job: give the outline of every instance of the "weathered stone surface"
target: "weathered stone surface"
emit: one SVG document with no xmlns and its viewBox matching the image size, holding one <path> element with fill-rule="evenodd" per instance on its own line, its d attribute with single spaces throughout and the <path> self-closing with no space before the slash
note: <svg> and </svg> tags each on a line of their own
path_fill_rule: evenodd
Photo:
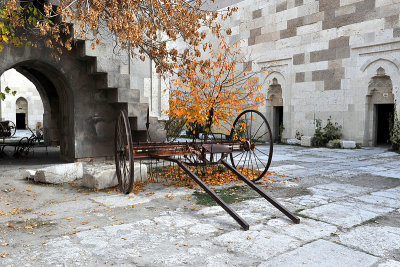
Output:
<svg viewBox="0 0 400 267">
<path fill-rule="evenodd" d="M 340 140 L 330 140 L 327 144 L 326 146 L 329 148 L 340 148 Z"/>
<path fill-rule="evenodd" d="M 345 149 L 352 149 L 356 148 L 356 142 L 354 141 L 348 141 L 342 140 L 341 143 L 341 147 Z"/>
<path fill-rule="evenodd" d="M 25 170 L 25 173 L 23 174 L 23 178 L 33 179 L 34 175 L 36 174 L 36 170 Z"/>
<path fill-rule="evenodd" d="M 339 203 L 332 203 L 325 205 L 302 211 L 300 213 L 312 218 L 313 218 L 336 225 L 344 227 L 351 227 L 357 225 L 386 213 L 393 211 L 393 209 L 370 205 L 364 203 L 350 202 L 341 202 Z"/>
<path fill-rule="evenodd" d="M 34 181 L 37 182 L 47 183 L 58 184 L 64 183 L 76 180 L 82 178 L 83 174 L 83 166 L 81 162 L 76 162 L 78 163 L 60 164 L 56 165 L 37 170 L 33 177 Z"/>
<path fill-rule="evenodd" d="M 330 183 L 328 184 L 324 184 L 315 186 L 308 188 L 311 191 L 316 194 L 324 196 L 344 196 L 355 195 L 363 193 L 365 193 L 371 190 L 371 188 L 356 186 L 349 184 L 334 183 Z"/>
<path fill-rule="evenodd" d="M 376 226 L 361 226 L 345 234 L 339 236 L 340 242 L 347 245 L 356 247 L 360 249 L 368 252 L 374 255 L 381 256 L 389 255 L 390 253 L 400 249 L 400 227 L 392 227 L 386 226 L 382 227 Z"/>
<path fill-rule="evenodd" d="M 311 147 L 313 145 L 313 141 L 314 137 L 312 136 L 302 136 L 301 139 L 301 146 Z"/>
<path fill-rule="evenodd" d="M 172 197 L 172 196 L 176 197 L 183 196 L 193 193 L 193 190 L 185 190 L 184 188 L 180 189 L 172 190 L 161 185 L 154 192 L 154 194 L 150 195 L 145 195 L 149 192 L 143 192 L 136 194 L 131 193 L 129 196 L 122 194 L 107 196 L 101 196 L 92 198 L 91 200 L 101 203 L 108 206 L 115 207 L 122 207 L 147 203 L 155 199 L 159 198 L 166 199 L 165 196 L 167 195 Z"/>
<path fill-rule="evenodd" d="M 269 220 L 267 224 L 273 227 L 274 231 L 280 232 L 285 234 L 299 239 L 306 242 L 309 242 L 316 239 L 328 236 L 332 233 L 336 232 L 337 228 L 335 226 L 321 222 L 303 218 L 301 218 L 301 224 L 294 224 L 288 223 L 288 219 L 275 219 Z"/>
<path fill-rule="evenodd" d="M 298 83 L 305 82 L 305 72 L 298 72 L 297 74 L 296 72 L 295 82 Z"/>
<path fill-rule="evenodd" d="M 392 198 L 370 194 L 371 195 L 366 195 L 358 197 L 356 197 L 356 199 L 372 204 L 377 205 L 381 205 L 387 207 L 396 208 L 400 208 L 400 201 L 397 200 Z"/>
<path fill-rule="evenodd" d="M 218 245 L 228 246 L 231 251 L 238 253 L 242 253 L 245 255 L 258 255 L 260 258 L 265 260 L 274 256 L 281 252 L 295 247 L 299 245 L 299 241 L 291 237 L 281 234 L 277 234 L 267 230 L 257 231 L 244 231 L 241 230 L 237 231 L 233 231 L 214 238 L 213 242 Z"/>
<path fill-rule="evenodd" d="M 91 166 L 85 166 L 85 169 L 82 181 L 82 185 L 89 188 L 103 189 L 115 186 L 118 184 L 118 180 L 116 175 L 115 166 L 109 166 L 93 165 Z"/>
<path fill-rule="evenodd" d="M 389 260 L 385 262 L 378 265 L 378 267 L 400 267 L 400 263 L 399 261 Z"/>
<path fill-rule="evenodd" d="M 300 196 L 289 199 L 287 200 L 290 202 L 294 204 L 300 205 L 304 207 L 311 208 L 317 206 L 319 206 L 324 205 L 329 203 L 329 197 L 325 196 L 318 195 L 314 194 L 315 195 L 308 195 Z"/>
<path fill-rule="evenodd" d="M 118 178 L 117 180 L 115 165 L 113 164 L 95 164 L 93 165 L 89 165 L 85 166 L 82 183 L 86 187 L 91 188 L 102 189 L 112 187 L 118 185 Z M 141 165 L 138 163 L 134 163 L 134 182 L 143 182 L 147 181 L 147 166 L 143 164 Z"/>
<path fill-rule="evenodd" d="M 301 144 L 301 140 L 295 139 L 288 139 L 287 142 L 287 144 L 294 145 L 300 145 Z"/>
<path fill-rule="evenodd" d="M 307 244 L 294 250 L 271 259 L 259 266 L 313 266 L 317 267 L 322 266 L 330 266 L 334 267 L 341 266 L 370 266 L 378 261 L 380 259 L 365 253 L 353 250 L 338 244 L 323 240 L 320 240 Z"/>
</svg>

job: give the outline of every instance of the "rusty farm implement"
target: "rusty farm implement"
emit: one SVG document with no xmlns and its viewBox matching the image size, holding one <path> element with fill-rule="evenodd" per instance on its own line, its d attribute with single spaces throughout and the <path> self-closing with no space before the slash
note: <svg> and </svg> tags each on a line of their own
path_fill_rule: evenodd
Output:
<svg viewBox="0 0 400 267">
<path fill-rule="evenodd" d="M 261 179 L 267 172 L 272 160 L 273 146 L 271 130 L 266 118 L 258 111 L 248 110 L 241 113 L 234 122 L 229 135 L 218 139 L 212 134 L 210 139 L 172 142 L 133 142 L 129 120 L 126 112 L 121 110 L 115 126 L 115 155 L 116 171 L 121 191 L 127 194 L 131 192 L 135 180 L 134 161 L 163 161 L 172 163 L 178 166 L 227 212 L 245 230 L 249 230 L 249 224 L 225 203 L 190 167 L 222 165 L 283 213 L 295 223 L 299 223 L 300 219 L 294 215 L 258 186 L 255 182 Z M 147 130 L 150 125 L 147 119 Z"/>
</svg>

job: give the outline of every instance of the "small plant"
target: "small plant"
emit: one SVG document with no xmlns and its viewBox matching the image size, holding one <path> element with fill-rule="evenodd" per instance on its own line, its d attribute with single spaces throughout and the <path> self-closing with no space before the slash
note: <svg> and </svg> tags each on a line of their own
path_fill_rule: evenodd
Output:
<svg viewBox="0 0 400 267">
<path fill-rule="evenodd" d="M 284 123 L 281 123 L 279 129 L 279 142 L 283 141 L 282 140 L 283 133 L 285 129 L 284 125 L 282 124 Z"/>
<path fill-rule="evenodd" d="M 392 145 L 392 149 L 397 152 L 400 152 L 400 120 L 398 116 L 396 108 L 396 104 L 395 103 L 394 113 L 394 117 L 393 124 L 391 128 L 390 135 L 390 140 Z"/>
<path fill-rule="evenodd" d="M 328 118 L 326 126 L 322 129 L 322 122 L 320 119 L 316 119 L 315 122 L 316 126 L 314 136 L 314 142 L 316 146 L 325 146 L 329 141 L 341 139 L 342 135 L 341 131 L 342 127 L 337 122 L 333 123 L 332 124 L 331 117 Z"/>
<path fill-rule="evenodd" d="M 181 132 L 185 125 L 186 121 L 183 119 L 176 117 L 170 117 L 169 120 L 166 121 L 165 125 L 165 129 L 167 132 L 167 137 L 170 138 L 174 138 L 179 136 Z"/>
<path fill-rule="evenodd" d="M 302 133 L 297 130 L 296 131 L 295 137 L 297 140 L 301 140 L 301 137 L 304 135 Z"/>
<path fill-rule="evenodd" d="M 192 123 L 188 123 L 188 128 L 186 132 L 187 136 L 191 138 L 197 138 L 197 140 L 200 136 L 200 133 L 204 133 L 205 131 L 205 126 L 202 125 L 196 122 Z"/>
<path fill-rule="evenodd" d="M 328 141 L 337 139 L 341 139 L 342 135 L 341 131 L 342 127 L 343 126 L 338 125 L 338 123 L 337 122 L 333 123 L 331 121 L 331 117 L 328 118 L 326 126 L 322 129 L 324 129 L 324 135 L 327 140 Z"/>
<path fill-rule="evenodd" d="M 316 146 L 320 146 L 324 145 L 324 138 L 322 128 L 322 123 L 321 119 L 316 119 L 315 122 L 316 126 L 314 136 L 314 143 Z"/>
</svg>

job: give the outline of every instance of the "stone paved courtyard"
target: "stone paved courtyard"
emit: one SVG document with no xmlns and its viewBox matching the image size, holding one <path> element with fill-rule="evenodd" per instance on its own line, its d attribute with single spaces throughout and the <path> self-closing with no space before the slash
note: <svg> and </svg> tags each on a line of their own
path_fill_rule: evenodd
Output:
<svg viewBox="0 0 400 267">
<path fill-rule="evenodd" d="M 243 231 L 230 216 L 217 206 L 199 205 L 194 194 L 196 189 L 166 187 L 159 184 L 150 184 L 138 195 L 123 195 L 113 192 L 94 192 L 80 187 L 79 183 L 60 185 L 35 184 L 24 179 L 22 173 L 25 168 L 41 167 L 39 159 L 22 159 L 18 161 L 0 160 L 0 209 L 5 214 L 0 216 L 0 265 L 31 266 L 63 266 L 74 265 L 89 266 L 112 265 L 163 266 L 237 266 L 400 266 L 400 154 L 388 152 L 388 148 L 366 148 L 354 150 L 297 147 L 275 145 L 271 170 L 278 174 L 267 191 L 301 218 L 301 224 L 295 225 L 262 198 L 251 198 L 231 205 L 250 225 L 250 231 Z M 38 158 L 47 156 L 36 153 Z"/>
</svg>

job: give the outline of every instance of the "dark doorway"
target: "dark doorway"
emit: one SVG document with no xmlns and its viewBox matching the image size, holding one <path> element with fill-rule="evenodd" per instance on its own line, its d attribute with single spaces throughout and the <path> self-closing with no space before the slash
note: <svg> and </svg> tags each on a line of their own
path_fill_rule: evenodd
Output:
<svg viewBox="0 0 400 267">
<path fill-rule="evenodd" d="M 376 131 L 377 145 L 382 144 L 389 144 L 390 142 L 390 127 L 392 127 L 394 120 L 394 104 L 377 104 L 376 107 L 377 129 Z"/>
<path fill-rule="evenodd" d="M 274 109 L 274 141 L 276 142 L 280 142 L 281 140 L 281 136 L 283 128 L 283 106 L 275 106 Z"/>
<path fill-rule="evenodd" d="M 16 113 L 16 128 L 19 129 L 26 129 L 25 120 L 26 122 L 26 113 Z"/>
</svg>

